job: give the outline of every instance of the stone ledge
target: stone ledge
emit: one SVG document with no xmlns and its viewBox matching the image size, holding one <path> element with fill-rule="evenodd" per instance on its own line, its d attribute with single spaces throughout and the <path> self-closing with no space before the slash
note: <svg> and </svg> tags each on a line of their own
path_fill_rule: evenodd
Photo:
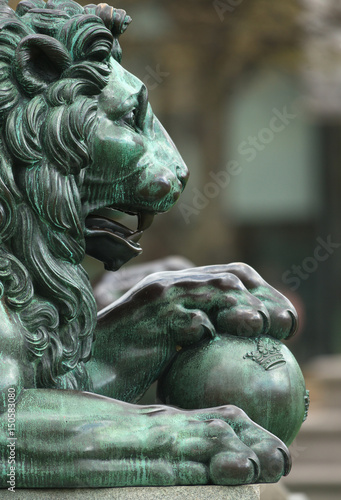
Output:
<svg viewBox="0 0 341 500">
<path fill-rule="evenodd" d="M 49 500 L 120 500 L 227 500 L 260 500 L 260 486 L 254 485 L 232 487 L 224 486 L 192 486 L 170 487 L 140 487 L 89 489 L 16 489 L 15 494 L 15 500 Z M 5 498 L 13 493 L 6 490 L 0 490 L 0 497 Z"/>
</svg>

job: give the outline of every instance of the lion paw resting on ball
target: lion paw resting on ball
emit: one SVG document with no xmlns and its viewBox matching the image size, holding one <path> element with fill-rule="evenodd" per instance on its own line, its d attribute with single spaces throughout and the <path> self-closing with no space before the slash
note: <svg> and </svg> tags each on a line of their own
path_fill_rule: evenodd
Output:
<svg viewBox="0 0 341 500">
<path fill-rule="evenodd" d="M 16 14 L 0 0 L 0 113 L 1 119 L 0 156 L 0 270 L 1 292 L 0 362 L 1 488 L 8 488 L 8 474 L 17 487 L 62 487 L 197 484 L 239 484 L 276 481 L 290 470 L 289 452 L 281 440 L 250 420 L 244 412 L 233 405 L 189 411 L 163 406 L 139 406 L 134 404 L 150 385 L 164 374 L 180 349 L 199 344 L 223 331 L 230 335 L 252 338 L 261 335 L 283 339 L 294 333 L 297 315 L 289 302 L 270 287 L 249 267 L 239 264 L 157 274 L 142 281 L 118 301 L 98 314 L 89 281 L 81 263 L 86 252 L 102 261 L 107 269 L 115 270 L 142 251 L 138 241 L 156 214 L 169 210 L 183 191 L 189 173 L 172 141 L 154 115 L 149 104 L 146 86 L 120 66 L 121 54 L 118 38 L 131 22 L 126 13 L 103 4 L 83 7 L 70 0 L 26 0 L 18 4 Z M 137 215 L 138 228 L 134 232 L 98 211 L 107 208 Z M 13 448 L 8 456 L 8 442 Z"/>
</svg>

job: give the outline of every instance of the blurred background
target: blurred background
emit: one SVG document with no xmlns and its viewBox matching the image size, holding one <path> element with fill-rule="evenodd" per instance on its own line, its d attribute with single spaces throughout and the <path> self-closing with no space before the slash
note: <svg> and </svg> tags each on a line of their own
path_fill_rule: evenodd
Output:
<svg viewBox="0 0 341 500">
<path fill-rule="evenodd" d="M 188 0 L 184 2 L 155 0 L 122 0 L 118 7 L 125 9 L 134 20 L 121 40 L 124 66 L 142 79 L 148 88 L 153 109 L 172 137 L 190 169 L 190 179 L 182 198 L 169 213 L 158 216 L 141 241 L 144 252 L 132 265 L 176 254 L 185 257 L 197 265 L 244 261 L 254 267 L 266 280 L 289 296 L 299 311 L 301 322 L 300 332 L 289 345 L 301 363 L 317 355 L 340 352 L 341 242 L 340 208 L 341 170 L 339 166 L 341 155 L 341 7 L 340 1 L 318 0 L 275 2 L 271 0 Z M 93 263 L 91 274 L 96 277 L 102 268 Z"/>
<path fill-rule="evenodd" d="M 299 312 L 301 329 L 289 345 L 305 371 L 312 401 L 310 416 L 293 446 L 294 470 L 285 483 L 298 499 L 335 500 L 341 498 L 341 334 L 341 225 L 339 221 L 341 214 L 341 3 L 337 0 L 289 0 L 278 2 L 271 0 L 121 0 L 115 7 L 125 9 L 134 20 L 121 40 L 124 66 L 142 79 L 148 88 L 154 111 L 169 132 L 189 167 L 191 176 L 183 196 L 169 213 L 157 217 L 142 240 L 143 255 L 130 264 L 134 265 L 172 255 L 179 255 L 198 265 L 244 261 L 251 265 L 270 283 L 290 298 Z M 86 265 L 95 284 L 102 272 L 102 265 L 87 258 Z"/>
</svg>

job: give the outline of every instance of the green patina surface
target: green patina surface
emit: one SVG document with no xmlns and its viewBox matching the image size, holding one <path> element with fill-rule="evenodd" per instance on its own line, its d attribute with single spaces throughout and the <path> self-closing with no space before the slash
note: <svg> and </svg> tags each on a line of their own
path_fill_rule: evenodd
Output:
<svg viewBox="0 0 341 500">
<path fill-rule="evenodd" d="M 118 39 L 131 21 L 127 13 L 104 4 L 83 7 L 70 0 L 27 0 L 20 3 L 15 13 L 0 0 L 0 279 L 1 283 L 0 370 L 0 488 L 49 488 L 196 485 L 212 484 L 231 485 L 276 481 L 290 470 L 290 455 L 283 441 L 254 423 L 241 409 L 256 385 L 260 391 L 251 398 L 250 414 L 257 420 L 252 403 L 268 416 L 259 422 L 286 441 L 291 441 L 303 418 L 300 404 L 294 408 L 295 395 L 305 395 L 302 374 L 286 350 L 283 382 L 264 380 L 257 374 L 275 362 L 261 359 L 270 340 L 260 347 L 258 337 L 272 339 L 271 355 L 279 356 L 279 347 L 272 353 L 272 347 L 296 332 L 296 312 L 288 300 L 266 283 L 251 267 L 240 263 L 160 273 L 149 276 L 98 315 L 89 280 L 81 264 L 86 252 L 102 261 L 107 269 L 114 270 L 141 252 L 139 241 L 155 215 L 169 210 L 178 199 L 188 179 L 188 171 L 175 146 L 151 110 L 145 85 L 121 66 L 121 52 Z M 140 406 L 135 404 L 153 382 L 171 376 L 172 369 L 176 379 L 167 385 L 166 400 L 177 387 L 183 387 L 181 407 L 202 409 L 184 410 L 163 406 Z M 216 375 L 235 386 L 234 362 L 240 365 L 238 399 L 232 402 Z M 268 415 L 268 401 L 277 401 L 286 406 L 285 418 L 293 418 L 293 425 L 282 435 L 283 408 Z M 137 230 L 132 230 L 113 220 L 118 210 L 137 216 Z M 187 374 L 185 355 L 193 348 L 201 358 Z M 212 408 L 206 408 L 207 385 L 213 382 L 215 397 Z M 238 361 L 236 346 L 247 346 L 242 363 Z M 223 371 L 217 372 L 217 355 Z"/>
</svg>

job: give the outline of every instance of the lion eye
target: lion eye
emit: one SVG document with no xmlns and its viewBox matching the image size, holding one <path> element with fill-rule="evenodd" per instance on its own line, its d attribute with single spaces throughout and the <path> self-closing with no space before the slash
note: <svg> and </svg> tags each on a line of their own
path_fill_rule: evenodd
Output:
<svg viewBox="0 0 341 500">
<path fill-rule="evenodd" d="M 135 130 L 138 128 L 137 119 L 137 108 L 133 108 L 130 112 L 125 115 L 122 119 L 123 122 Z"/>
</svg>

